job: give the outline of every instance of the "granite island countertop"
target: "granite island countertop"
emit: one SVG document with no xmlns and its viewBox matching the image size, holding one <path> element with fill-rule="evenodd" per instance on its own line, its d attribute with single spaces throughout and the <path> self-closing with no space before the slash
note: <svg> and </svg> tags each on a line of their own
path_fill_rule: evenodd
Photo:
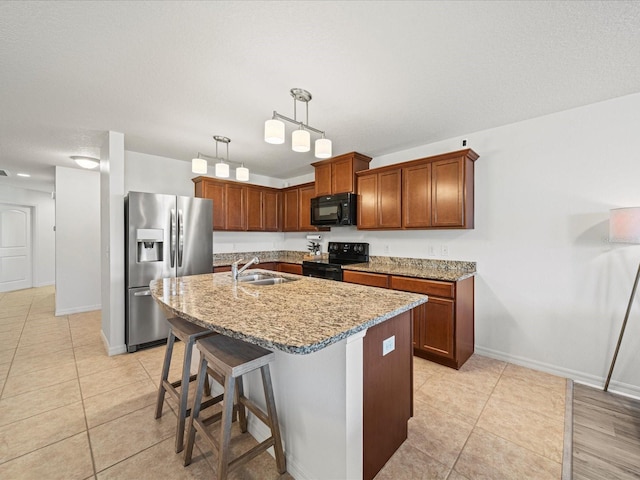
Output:
<svg viewBox="0 0 640 480">
<path fill-rule="evenodd" d="M 245 271 L 295 279 L 294 281 L 273 285 L 259 286 L 241 282 L 234 283 L 229 272 L 155 280 L 150 283 L 151 294 L 163 307 L 168 315 L 178 316 L 225 335 L 269 348 L 295 354 L 306 354 L 314 352 L 367 328 L 385 321 L 426 302 L 428 297 L 423 295 L 269 271 L 258 269 Z"/>
</svg>

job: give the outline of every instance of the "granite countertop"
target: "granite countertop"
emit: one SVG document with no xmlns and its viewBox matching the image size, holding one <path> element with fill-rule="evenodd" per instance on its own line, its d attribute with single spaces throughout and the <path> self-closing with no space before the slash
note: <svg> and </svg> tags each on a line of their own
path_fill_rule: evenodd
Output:
<svg viewBox="0 0 640 480">
<path fill-rule="evenodd" d="M 240 282 L 234 285 L 230 272 L 198 275 L 152 281 L 150 287 L 152 295 L 165 309 L 168 315 L 178 316 L 220 333 L 268 348 L 295 354 L 308 354 L 326 347 L 357 332 L 382 322 L 426 302 L 428 297 L 423 295 L 288 274 L 276 273 L 258 268 L 245 271 L 295 279 L 297 280 L 276 285 L 258 286 Z"/>
<path fill-rule="evenodd" d="M 458 281 L 463 280 L 476 274 L 476 263 L 465 261 L 394 257 L 371 256 L 369 262 L 342 266 L 343 270 L 350 270 L 412 277 L 444 281 Z M 249 252 L 214 254 L 214 267 L 229 266 L 234 261 L 241 258 L 247 261 L 254 256 L 258 256 L 261 262 L 284 262 L 301 264 L 304 260 L 327 259 L 327 253 L 320 256 L 310 256 L 306 252 L 292 251 L 265 251 L 261 252 Z"/>
</svg>

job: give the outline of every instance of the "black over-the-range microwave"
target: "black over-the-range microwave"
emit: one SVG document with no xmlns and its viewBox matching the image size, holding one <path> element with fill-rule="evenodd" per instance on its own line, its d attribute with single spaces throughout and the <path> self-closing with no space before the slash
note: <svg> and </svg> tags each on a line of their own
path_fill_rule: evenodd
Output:
<svg viewBox="0 0 640 480">
<path fill-rule="evenodd" d="M 338 194 L 315 197 L 311 199 L 311 224 L 317 226 L 345 226 L 357 224 L 357 195 L 352 193 L 342 193 Z"/>
</svg>

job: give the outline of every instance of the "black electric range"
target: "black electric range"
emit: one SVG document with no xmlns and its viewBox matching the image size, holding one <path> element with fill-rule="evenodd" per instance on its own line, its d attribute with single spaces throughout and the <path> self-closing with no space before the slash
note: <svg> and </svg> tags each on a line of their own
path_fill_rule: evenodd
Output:
<svg viewBox="0 0 640 480">
<path fill-rule="evenodd" d="M 309 261 L 303 261 L 302 265 L 303 271 L 303 275 L 313 277 L 342 281 L 343 277 L 342 265 L 361 263 L 365 263 L 369 261 L 369 244 L 359 242 L 355 243 L 349 242 L 329 242 L 328 247 L 328 259 Z"/>
</svg>

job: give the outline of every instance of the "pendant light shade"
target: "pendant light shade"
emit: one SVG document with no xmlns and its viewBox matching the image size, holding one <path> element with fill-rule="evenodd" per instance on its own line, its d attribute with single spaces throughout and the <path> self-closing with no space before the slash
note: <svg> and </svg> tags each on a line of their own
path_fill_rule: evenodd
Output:
<svg viewBox="0 0 640 480">
<path fill-rule="evenodd" d="M 315 157 L 323 159 L 330 158 L 332 155 L 332 144 L 331 140 L 324 138 L 320 138 L 315 141 Z"/>
<path fill-rule="evenodd" d="M 242 166 L 236 168 L 236 180 L 241 181 L 248 181 L 249 179 L 249 171 L 242 163 Z"/>
<path fill-rule="evenodd" d="M 284 123 L 280 121 L 275 119 L 265 121 L 265 131 L 264 138 L 267 143 L 274 144 L 280 144 L 284 143 L 285 139 L 285 127 Z"/>
<path fill-rule="evenodd" d="M 225 163 L 221 161 L 215 164 L 215 174 L 217 177 L 224 178 L 228 178 L 229 176 L 229 165 Z"/>
<path fill-rule="evenodd" d="M 306 152 L 310 151 L 310 135 L 308 131 L 300 129 L 293 132 L 292 135 L 292 150 L 296 152 Z"/>
<path fill-rule="evenodd" d="M 206 174 L 208 170 L 208 167 L 206 159 L 198 158 L 193 158 L 192 161 L 192 173 L 201 174 Z"/>
</svg>

